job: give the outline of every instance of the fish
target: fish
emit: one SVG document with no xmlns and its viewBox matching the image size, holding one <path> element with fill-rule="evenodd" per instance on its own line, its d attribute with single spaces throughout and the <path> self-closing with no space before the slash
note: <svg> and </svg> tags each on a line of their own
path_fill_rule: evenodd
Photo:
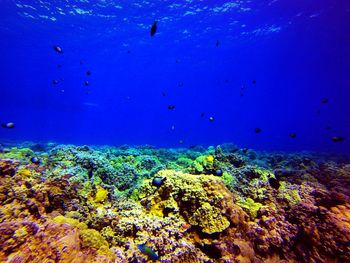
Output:
<svg viewBox="0 0 350 263">
<path fill-rule="evenodd" d="M 273 189 L 278 189 L 280 186 L 279 180 L 278 180 L 275 178 L 272 177 L 268 179 L 268 181 L 271 187 L 275 188 Z"/>
<path fill-rule="evenodd" d="M 175 125 L 172 125 L 171 128 L 171 130 L 175 130 Z"/>
<path fill-rule="evenodd" d="M 164 98 L 166 96 L 166 92 L 163 92 L 161 93 Z"/>
<path fill-rule="evenodd" d="M 59 81 L 55 79 L 56 80 L 52 80 L 52 84 L 55 85 L 59 84 Z"/>
<path fill-rule="evenodd" d="M 341 136 L 334 136 L 333 135 L 332 140 L 334 143 L 343 142 L 347 139 L 346 138 Z"/>
<path fill-rule="evenodd" d="M 290 133 L 289 136 L 290 138 L 295 139 L 297 136 L 297 134 L 295 133 Z"/>
<path fill-rule="evenodd" d="M 9 122 L 7 123 L 3 123 L 2 122 L 1 127 L 9 129 L 15 128 L 15 124 L 13 122 Z"/>
<path fill-rule="evenodd" d="M 210 116 L 209 119 L 210 122 L 214 122 L 215 120 L 216 119 L 212 116 Z"/>
<path fill-rule="evenodd" d="M 252 84 L 256 84 L 256 80 L 254 78 L 252 81 Z"/>
<path fill-rule="evenodd" d="M 85 81 L 84 84 L 86 86 L 90 85 L 89 84 L 89 81 Z"/>
<path fill-rule="evenodd" d="M 87 70 L 86 73 L 87 76 L 90 76 L 91 75 L 91 71 L 89 70 Z"/>
<path fill-rule="evenodd" d="M 151 247 L 147 246 L 146 247 L 146 243 L 142 244 L 138 244 L 137 246 L 140 251 L 144 254 L 147 255 L 150 260 L 158 260 L 159 258 L 159 257 L 154 251 Z"/>
<path fill-rule="evenodd" d="M 168 105 L 168 110 L 174 110 L 175 109 L 175 105 Z"/>
<path fill-rule="evenodd" d="M 166 179 L 166 177 L 154 177 L 152 181 L 152 185 L 158 187 L 162 186 L 164 182 Z"/>
<path fill-rule="evenodd" d="M 205 115 L 206 114 L 202 112 L 200 116 L 201 116 L 202 119 Z"/>
<path fill-rule="evenodd" d="M 261 129 L 257 127 L 257 128 L 254 129 L 254 132 L 257 134 L 261 133 L 263 131 Z"/>
<path fill-rule="evenodd" d="M 63 51 L 61 47 L 57 45 L 53 46 L 54 50 L 58 53 L 63 53 Z"/>
<path fill-rule="evenodd" d="M 152 25 L 150 31 L 150 36 L 154 36 L 157 30 L 157 21 L 155 20 Z"/>
<path fill-rule="evenodd" d="M 218 39 L 216 42 L 216 47 L 219 47 L 220 43 Z"/>
<path fill-rule="evenodd" d="M 219 169 L 215 170 L 215 175 L 218 176 L 222 176 L 223 174 L 223 170 Z"/>
<path fill-rule="evenodd" d="M 323 98 L 321 101 L 322 104 L 325 104 L 329 103 L 329 99 L 327 98 Z"/>
<path fill-rule="evenodd" d="M 40 160 L 36 157 L 33 157 L 30 159 L 32 163 L 36 164 L 40 164 Z"/>
</svg>

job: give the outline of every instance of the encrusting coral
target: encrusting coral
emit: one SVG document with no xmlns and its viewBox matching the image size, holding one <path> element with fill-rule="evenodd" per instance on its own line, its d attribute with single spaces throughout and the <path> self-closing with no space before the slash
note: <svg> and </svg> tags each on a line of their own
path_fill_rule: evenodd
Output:
<svg viewBox="0 0 350 263">
<path fill-rule="evenodd" d="M 41 145 L 26 142 L 25 147 L 17 146 L 0 151 L 0 262 L 147 262 L 151 261 L 176 262 L 350 262 L 350 164 L 348 156 L 339 158 L 305 153 L 301 155 L 277 153 L 260 153 L 230 145 L 224 145 L 213 148 L 193 147 L 189 149 L 157 149 L 150 146 L 134 147 L 97 147 L 47 144 Z M 33 156 L 40 161 L 31 162 Z"/>
</svg>

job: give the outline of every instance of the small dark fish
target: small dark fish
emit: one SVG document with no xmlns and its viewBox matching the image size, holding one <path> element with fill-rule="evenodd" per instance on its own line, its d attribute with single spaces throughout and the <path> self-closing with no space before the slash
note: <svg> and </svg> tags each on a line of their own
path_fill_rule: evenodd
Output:
<svg viewBox="0 0 350 263">
<path fill-rule="evenodd" d="M 289 136 L 290 138 L 295 139 L 297 136 L 297 134 L 295 133 L 290 133 Z"/>
<path fill-rule="evenodd" d="M 168 105 L 168 109 L 170 110 L 174 110 L 175 109 L 175 105 Z"/>
<path fill-rule="evenodd" d="M 240 97 L 243 97 L 244 95 L 245 94 L 241 92 L 240 95 Z"/>
<path fill-rule="evenodd" d="M 87 70 L 86 73 L 87 76 L 90 76 L 91 75 L 91 71 L 89 70 Z"/>
<path fill-rule="evenodd" d="M 225 83 L 229 83 L 229 80 L 227 79 L 225 79 Z"/>
<path fill-rule="evenodd" d="M 40 164 L 40 160 L 36 157 L 33 157 L 30 159 L 32 163 L 36 164 Z"/>
<path fill-rule="evenodd" d="M 153 251 L 151 247 L 147 246 L 146 246 L 145 242 L 144 244 L 138 244 L 137 246 L 140 251 L 144 254 L 147 255 L 150 260 L 158 260 L 159 258 L 159 256 Z"/>
<path fill-rule="evenodd" d="M 256 84 L 256 80 L 254 78 L 252 81 L 252 84 Z"/>
<path fill-rule="evenodd" d="M 216 42 L 216 47 L 219 47 L 220 43 L 218 39 Z"/>
<path fill-rule="evenodd" d="M 179 61 L 180 60 L 176 59 L 175 63 L 179 63 Z"/>
<path fill-rule="evenodd" d="M 333 135 L 332 140 L 334 143 L 343 142 L 347 139 L 346 138 L 341 136 L 334 136 Z"/>
<path fill-rule="evenodd" d="M 59 81 L 55 79 L 56 80 L 52 80 L 52 84 L 55 85 L 59 84 Z"/>
<path fill-rule="evenodd" d="M 166 93 L 166 92 L 163 92 L 161 93 L 164 98 L 167 94 Z"/>
<path fill-rule="evenodd" d="M 329 103 L 329 99 L 327 98 L 323 98 L 321 101 L 322 104 L 325 104 Z"/>
<path fill-rule="evenodd" d="M 201 116 L 202 119 L 205 115 L 205 113 L 201 113 L 200 117 Z"/>
<path fill-rule="evenodd" d="M 131 51 L 129 50 L 126 52 L 129 54 L 131 54 Z"/>
<path fill-rule="evenodd" d="M 268 179 L 268 181 L 272 188 L 273 187 L 274 189 L 278 189 L 280 186 L 279 180 L 278 180 L 275 178 L 272 177 Z"/>
<path fill-rule="evenodd" d="M 150 35 L 153 36 L 154 36 L 157 30 L 157 21 L 154 21 L 150 30 Z"/>
<path fill-rule="evenodd" d="M 215 172 L 215 175 L 218 176 L 222 176 L 223 175 L 223 171 L 221 169 L 217 169 Z"/>
<path fill-rule="evenodd" d="M 84 84 L 86 86 L 90 85 L 89 84 L 89 81 L 85 81 Z"/>
<path fill-rule="evenodd" d="M 63 53 L 63 51 L 61 47 L 57 45 L 56 45 L 53 47 L 56 52 L 59 53 Z"/>
<path fill-rule="evenodd" d="M 166 177 L 154 177 L 152 181 L 152 185 L 158 187 L 162 186 L 164 182 L 166 179 Z"/>
<path fill-rule="evenodd" d="M 210 122 L 214 122 L 215 120 L 216 119 L 212 116 L 210 116 L 209 119 Z"/>
<path fill-rule="evenodd" d="M 57 68 L 62 68 L 62 66 L 63 65 L 59 64 L 58 63 Z"/>
<path fill-rule="evenodd" d="M 327 126 L 326 125 L 325 130 L 329 131 L 333 129 L 332 128 L 331 126 Z"/>
<path fill-rule="evenodd" d="M 1 127 L 9 129 L 15 128 L 15 124 L 13 122 L 9 122 L 7 123 L 3 123 L 2 122 Z"/>
<path fill-rule="evenodd" d="M 258 134 L 262 132 L 263 131 L 259 128 L 255 128 L 254 131 L 257 135 Z"/>
<path fill-rule="evenodd" d="M 178 87 L 183 87 L 184 83 L 183 85 L 183 82 L 179 82 L 178 85 Z"/>
</svg>

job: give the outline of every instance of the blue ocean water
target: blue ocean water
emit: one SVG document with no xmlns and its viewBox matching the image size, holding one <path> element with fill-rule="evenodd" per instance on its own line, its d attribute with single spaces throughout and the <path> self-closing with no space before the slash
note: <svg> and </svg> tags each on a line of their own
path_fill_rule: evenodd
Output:
<svg viewBox="0 0 350 263">
<path fill-rule="evenodd" d="M 174 1 L 138 1 L 89 0 L 71 1 L 1 0 L 0 5 L 0 123 L 14 122 L 16 127 L 12 129 L 0 128 L 0 140 L 25 140 L 80 144 L 150 144 L 158 146 L 179 147 L 199 144 L 210 145 L 227 142 L 260 150 L 307 150 L 331 152 L 349 152 L 350 138 L 350 2 L 343 0 L 276 0 L 196 1 L 192 0 Z M 157 32 L 152 38 L 149 31 L 155 19 L 157 23 Z M 344 142 L 333 143 L 334 136 L 347 138 Z M 54 52 L 55 45 L 63 49 L 63 53 Z M 169 110 L 168 105 L 174 105 L 175 109 Z M 291 138 L 290 133 L 295 133 L 297 138 Z M 260 133 L 255 132 L 256 128 L 262 129 Z"/>
</svg>

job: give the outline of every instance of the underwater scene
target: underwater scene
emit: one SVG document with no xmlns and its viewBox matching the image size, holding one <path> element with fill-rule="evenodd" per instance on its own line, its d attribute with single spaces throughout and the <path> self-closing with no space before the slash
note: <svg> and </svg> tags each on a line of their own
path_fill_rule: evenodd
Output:
<svg viewBox="0 0 350 263">
<path fill-rule="evenodd" d="M 350 1 L 333 0 L 86 0 L 0 0 L 0 262 L 15 263 L 33 262 L 56 263 L 112 262 L 245 263 L 350 262 Z"/>
</svg>

